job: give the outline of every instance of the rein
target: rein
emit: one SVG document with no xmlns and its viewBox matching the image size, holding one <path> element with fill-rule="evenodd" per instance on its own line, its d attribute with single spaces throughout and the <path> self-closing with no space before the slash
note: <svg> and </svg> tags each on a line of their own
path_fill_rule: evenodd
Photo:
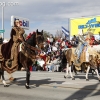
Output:
<svg viewBox="0 0 100 100">
<path fill-rule="evenodd" d="M 40 52 L 41 50 L 28 44 L 25 42 L 23 42 L 22 44 L 23 46 L 23 43 L 25 44 L 26 47 L 32 50 Z"/>
<path fill-rule="evenodd" d="M 27 39 L 32 38 L 30 37 L 34 34 L 36 34 L 36 39 L 36 43 L 38 47 L 45 44 L 41 43 L 38 43 L 37 38 L 40 37 L 41 37 L 41 35 L 37 35 L 38 34 L 34 32 L 34 33 L 29 35 L 27 38 Z M 24 43 L 26 46 L 27 47 L 31 49 L 31 50 L 40 51 L 42 51 L 37 48 L 32 46 L 31 46 L 24 41 L 21 42 L 25 42 Z"/>
</svg>

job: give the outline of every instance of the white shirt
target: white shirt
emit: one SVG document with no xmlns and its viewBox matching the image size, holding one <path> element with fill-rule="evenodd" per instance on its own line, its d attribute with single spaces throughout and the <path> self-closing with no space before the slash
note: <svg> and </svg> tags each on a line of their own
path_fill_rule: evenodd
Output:
<svg viewBox="0 0 100 100">
<path fill-rule="evenodd" d="M 65 41 L 63 41 L 61 45 L 64 46 L 65 46 Z"/>
<path fill-rule="evenodd" d="M 50 42 L 53 42 L 53 38 L 50 38 Z"/>
<path fill-rule="evenodd" d="M 40 59 L 37 60 L 40 66 L 43 67 L 44 63 L 45 64 L 44 60 Z"/>
<path fill-rule="evenodd" d="M 54 46 L 52 46 L 52 49 L 53 51 L 57 51 L 57 48 Z"/>
</svg>

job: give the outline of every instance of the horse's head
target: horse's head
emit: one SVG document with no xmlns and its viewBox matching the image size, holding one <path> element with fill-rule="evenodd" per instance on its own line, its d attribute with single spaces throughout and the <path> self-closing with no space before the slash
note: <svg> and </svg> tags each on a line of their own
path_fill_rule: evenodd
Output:
<svg viewBox="0 0 100 100">
<path fill-rule="evenodd" d="M 44 40 L 43 31 L 43 29 L 40 33 L 37 28 L 37 31 L 29 34 L 26 41 L 27 43 L 34 47 L 37 45 L 39 49 L 44 49 L 44 43 L 43 45 Z"/>
<path fill-rule="evenodd" d="M 44 41 L 43 29 L 40 33 L 37 28 L 36 33 L 36 45 L 37 45 L 39 49 L 44 49 L 44 43 L 43 45 Z"/>
</svg>

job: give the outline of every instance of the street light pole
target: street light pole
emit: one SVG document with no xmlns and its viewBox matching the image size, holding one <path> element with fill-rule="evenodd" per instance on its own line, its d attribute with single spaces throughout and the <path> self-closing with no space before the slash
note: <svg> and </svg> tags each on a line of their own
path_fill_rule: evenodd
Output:
<svg viewBox="0 0 100 100">
<path fill-rule="evenodd" d="M 4 30 L 4 6 L 2 6 L 2 30 Z M 2 33 L 2 38 L 4 41 L 4 33 Z"/>
<path fill-rule="evenodd" d="M 2 6 L 2 30 L 3 32 L 2 32 L 2 35 L 0 34 L 2 37 L 3 40 L 4 40 L 4 32 L 6 31 L 4 30 L 4 8 L 6 5 L 4 1 Z M 15 2 L 14 4 L 18 4 L 18 2 Z M 11 4 L 13 3 L 11 2 Z M 9 2 L 10 3 L 10 2 Z M 11 5 L 10 5 L 11 6 Z M 13 5 L 12 6 L 13 6 Z"/>
</svg>

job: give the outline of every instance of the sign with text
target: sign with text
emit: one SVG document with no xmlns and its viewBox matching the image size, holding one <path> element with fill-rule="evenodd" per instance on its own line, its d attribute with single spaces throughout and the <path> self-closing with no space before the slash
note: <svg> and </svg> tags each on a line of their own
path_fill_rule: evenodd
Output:
<svg viewBox="0 0 100 100">
<path fill-rule="evenodd" d="M 4 30 L 0 30 L 0 33 L 4 33 L 6 31 Z"/>
<path fill-rule="evenodd" d="M 87 33 L 87 29 L 88 30 L 94 33 L 95 34 L 99 34 L 100 30 L 100 16 L 90 16 L 92 17 L 88 17 L 74 18 L 72 19 L 71 17 L 70 22 L 70 30 L 71 36 L 76 35 L 77 35 L 79 30 L 82 29 L 84 34 L 86 31 Z"/>
<path fill-rule="evenodd" d="M 15 20 L 19 20 L 20 26 L 25 29 L 29 30 L 29 19 L 24 18 L 16 16 L 11 16 L 11 26 L 14 27 L 14 22 Z"/>
</svg>

